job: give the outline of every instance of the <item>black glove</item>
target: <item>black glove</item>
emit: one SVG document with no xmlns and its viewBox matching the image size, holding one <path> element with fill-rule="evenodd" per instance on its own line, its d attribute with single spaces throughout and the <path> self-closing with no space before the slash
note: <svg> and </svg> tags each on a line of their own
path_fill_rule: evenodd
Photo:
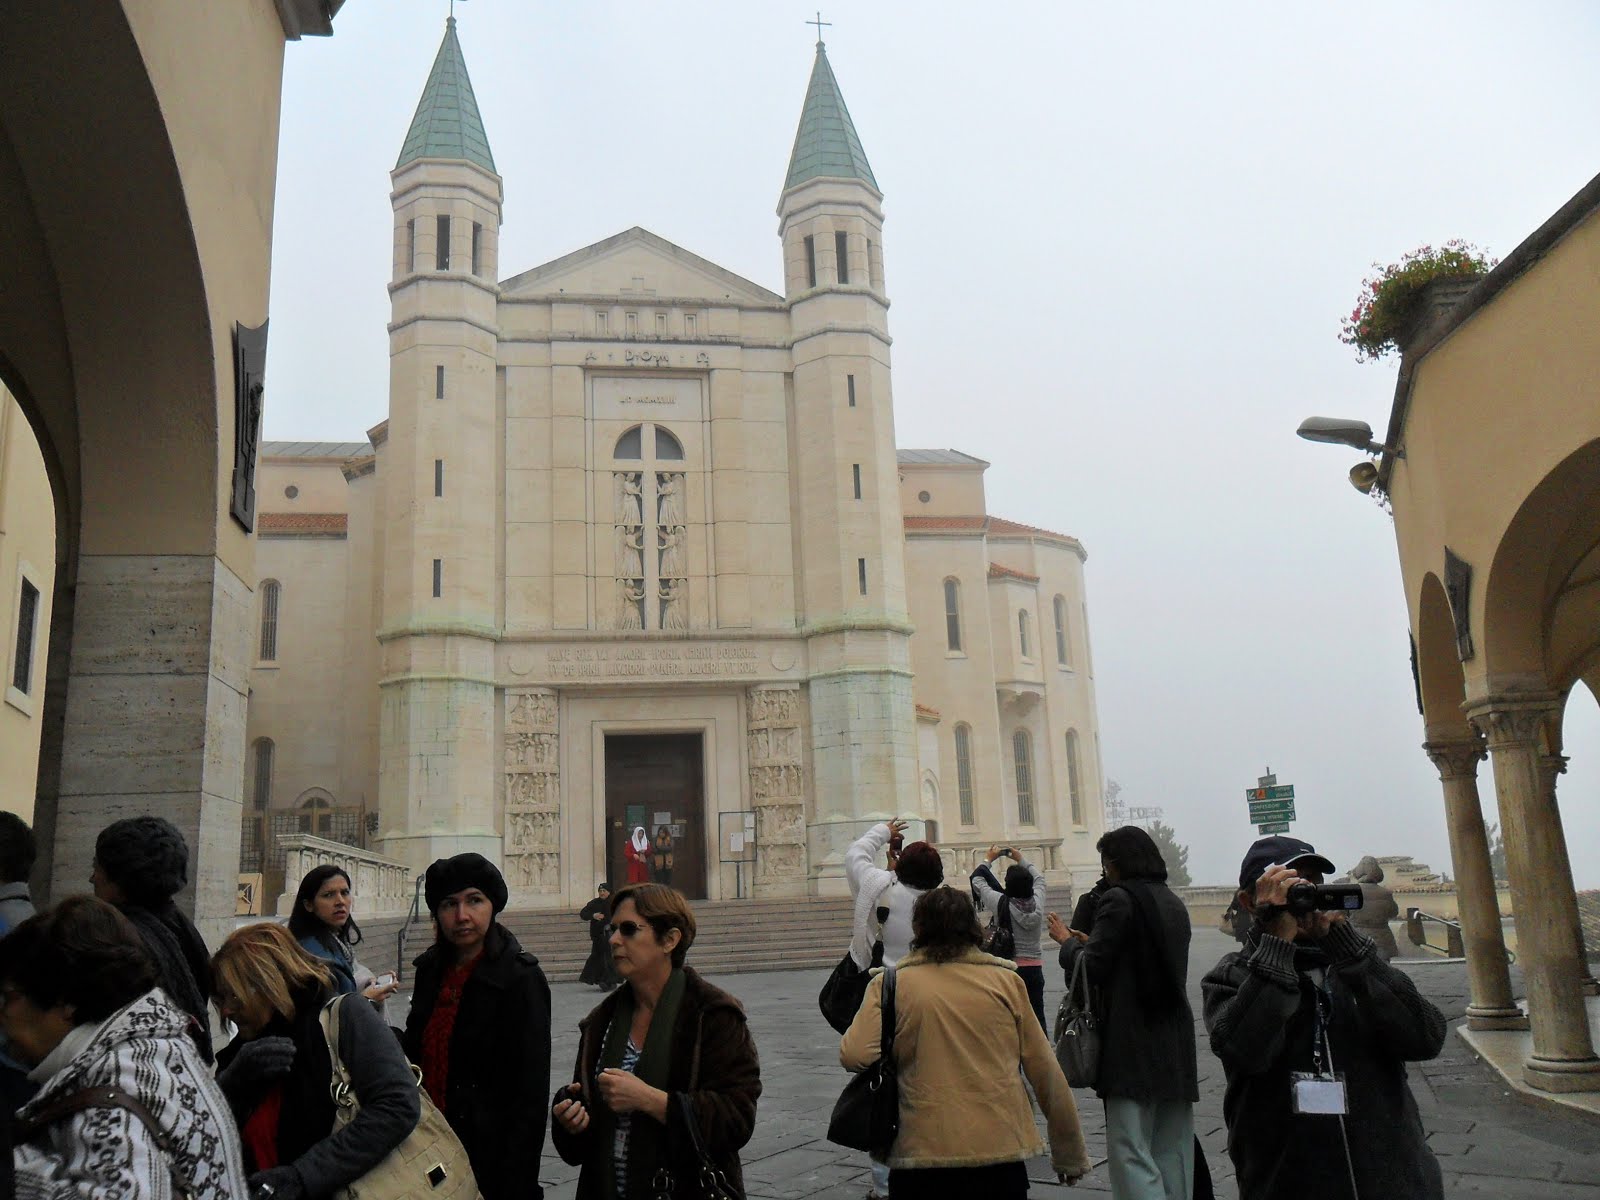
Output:
<svg viewBox="0 0 1600 1200">
<path fill-rule="evenodd" d="M 248 1181 L 250 1200 L 303 1200 L 305 1190 L 303 1182 L 296 1169 L 291 1165 L 283 1165 L 250 1175 Z"/>
<path fill-rule="evenodd" d="M 296 1052 L 294 1042 L 289 1037 L 278 1036 L 259 1039 L 243 1044 L 227 1067 L 217 1077 L 217 1083 L 236 1114 L 251 1108 L 268 1085 L 289 1074 Z"/>
</svg>

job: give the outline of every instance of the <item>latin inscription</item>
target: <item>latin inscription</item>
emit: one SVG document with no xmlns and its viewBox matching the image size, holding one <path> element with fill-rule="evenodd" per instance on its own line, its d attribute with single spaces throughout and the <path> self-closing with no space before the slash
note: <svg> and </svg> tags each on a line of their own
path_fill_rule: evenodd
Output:
<svg viewBox="0 0 1600 1200">
<path fill-rule="evenodd" d="M 761 657 L 757 648 L 746 646 L 642 646 L 584 646 L 551 649 L 548 654 L 548 673 L 551 678 L 567 680 L 628 677 L 668 679 L 702 677 L 722 677 L 748 674 L 756 669 Z"/>
</svg>

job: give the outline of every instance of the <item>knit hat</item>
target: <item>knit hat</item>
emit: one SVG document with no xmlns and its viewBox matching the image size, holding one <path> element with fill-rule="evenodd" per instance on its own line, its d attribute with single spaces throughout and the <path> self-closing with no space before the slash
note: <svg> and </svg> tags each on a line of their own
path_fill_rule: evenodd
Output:
<svg viewBox="0 0 1600 1200">
<path fill-rule="evenodd" d="M 435 860 L 428 868 L 425 875 L 425 900 L 430 913 L 435 913 L 440 903 L 446 898 L 468 888 L 478 888 L 490 901 L 496 914 L 505 908 L 508 898 L 507 886 L 499 870 L 480 854 L 468 852 L 456 855 L 448 859 Z"/>
<path fill-rule="evenodd" d="M 98 836 L 95 847 L 95 860 L 103 872 L 124 894 L 130 902 L 146 907 L 157 907 L 183 889 L 187 881 L 188 849 L 182 833 L 170 822 L 157 816 L 140 816 L 120 820 L 106 827 Z"/>
</svg>

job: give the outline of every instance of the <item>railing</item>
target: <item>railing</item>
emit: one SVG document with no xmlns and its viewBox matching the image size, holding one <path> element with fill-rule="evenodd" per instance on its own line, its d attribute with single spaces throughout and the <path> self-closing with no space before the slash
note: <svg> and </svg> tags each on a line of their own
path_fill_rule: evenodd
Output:
<svg viewBox="0 0 1600 1200">
<path fill-rule="evenodd" d="M 1464 943 L 1460 923 L 1428 913 L 1418 908 L 1413 907 L 1406 910 L 1406 929 L 1408 940 L 1416 946 L 1452 958 L 1464 958 Z M 1434 926 L 1443 926 L 1446 944 L 1442 947 L 1430 942 L 1427 937 L 1428 931 Z M 1505 952 L 1508 965 L 1516 962 L 1515 953 L 1508 948 Z"/>
<path fill-rule="evenodd" d="M 406 944 L 410 927 L 421 919 L 420 914 L 425 876 L 418 876 L 415 881 L 411 903 L 397 936 L 396 980 L 403 981 L 406 960 Z"/>
<path fill-rule="evenodd" d="M 327 864 L 338 866 L 349 875 L 358 915 L 374 917 L 397 916 L 405 912 L 411 883 L 410 869 L 403 863 L 342 843 L 304 834 L 292 834 L 279 836 L 279 845 L 285 854 L 285 893 L 277 900 L 278 915 L 285 915 L 293 904 L 295 888 L 306 873 L 316 866 Z"/>
</svg>

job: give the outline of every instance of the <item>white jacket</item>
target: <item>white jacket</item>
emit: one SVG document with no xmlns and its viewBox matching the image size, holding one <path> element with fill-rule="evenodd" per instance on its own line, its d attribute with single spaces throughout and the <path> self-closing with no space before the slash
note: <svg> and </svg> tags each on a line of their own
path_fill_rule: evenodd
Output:
<svg viewBox="0 0 1600 1200">
<path fill-rule="evenodd" d="M 877 865 L 883 858 L 890 836 L 888 823 L 879 823 L 851 845 L 845 856 L 845 870 L 855 905 L 850 953 L 857 965 L 865 970 L 870 964 L 872 947 L 879 935 L 878 908 L 887 906 L 888 912 L 881 929 L 884 965 L 894 965 L 909 952 L 912 938 L 911 914 L 916 901 L 924 892 L 898 882 L 893 872 Z"/>
<path fill-rule="evenodd" d="M 160 989 L 153 989 L 113 1014 L 90 1033 L 88 1027 L 58 1048 L 67 1053 L 84 1042 L 44 1083 L 40 1092 L 17 1113 L 19 1121 L 84 1088 L 113 1086 L 138 1100 L 154 1120 L 175 1152 L 176 1166 L 197 1200 L 249 1200 L 237 1128 L 227 1103 L 187 1031 L 188 1014 L 177 1008 Z M 121 1108 L 95 1107 L 62 1118 L 32 1143 L 17 1145 L 13 1153 L 17 1200 L 176 1200 L 172 1164 L 140 1119 Z"/>
</svg>

